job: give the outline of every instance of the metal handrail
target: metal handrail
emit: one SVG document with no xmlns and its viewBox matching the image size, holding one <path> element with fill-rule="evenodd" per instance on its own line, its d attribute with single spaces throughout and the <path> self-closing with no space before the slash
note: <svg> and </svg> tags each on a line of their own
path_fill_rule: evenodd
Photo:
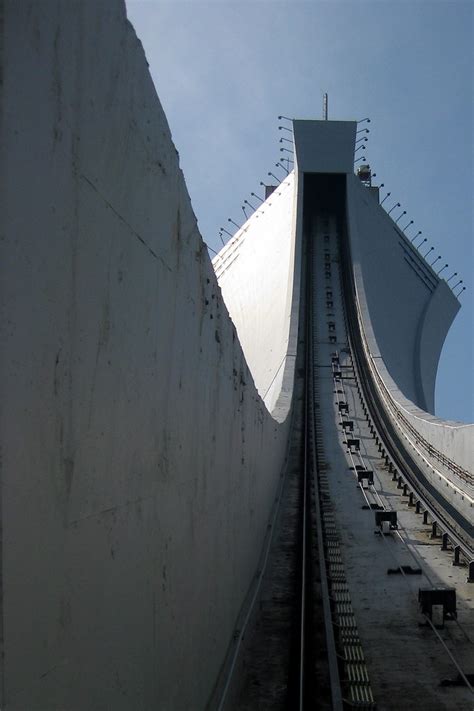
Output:
<svg viewBox="0 0 474 711">
<path fill-rule="evenodd" d="M 379 388 L 383 393 L 384 399 L 397 420 L 402 423 L 406 429 L 411 433 L 417 443 L 422 445 L 426 452 L 432 457 L 439 461 L 461 479 L 471 486 L 474 486 L 474 475 L 470 472 L 459 465 L 437 449 L 427 440 L 422 436 L 401 411 L 394 398 L 385 384 L 371 355 L 362 321 L 358 300 L 356 299 L 357 314 L 363 347 L 368 364 L 376 382 Z"/>
</svg>

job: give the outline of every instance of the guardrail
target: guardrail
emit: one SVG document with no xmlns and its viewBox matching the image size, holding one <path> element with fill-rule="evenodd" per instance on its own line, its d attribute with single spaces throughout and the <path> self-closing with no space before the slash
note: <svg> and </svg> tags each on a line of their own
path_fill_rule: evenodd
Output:
<svg viewBox="0 0 474 711">
<path fill-rule="evenodd" d="M 459 465 L 437 449 L 427 440 L 423 437 L 402 412 L 383 380 L 373 359 L 368 345 L 363 325 L 360 308 L 357 297 L 356 298 L 356 307 L 359 329 L 365 357 L 378 388 L 385 402 L 397 421 L 414 437 L 416 443 L 422 446 L 426 453 L 431 457 L 437 460 L 470 486 L 474 486 L 474 475 Z"/>
</svg>

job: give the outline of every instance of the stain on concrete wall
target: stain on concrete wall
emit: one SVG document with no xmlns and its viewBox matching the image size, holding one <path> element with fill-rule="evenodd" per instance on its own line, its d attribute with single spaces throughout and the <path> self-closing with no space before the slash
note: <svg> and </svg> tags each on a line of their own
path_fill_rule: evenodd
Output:
<svg viewBox="0 0 474 711">
<path fill-rule="evenodd" d="M 3 147 L 1 433 L 2 451 L 3 707 L 9 710 L 203 708 L 211 691 L 255 568 L 286 446 L 288 424 L 273 421 L 256 390 L 198 230 L 167 122 L 151 81 L 142 47 L 126 17 L 123 2 L 5 1 L 5 29 L 2 143 Z"/>
<path fill-rule="evenodd" d="M 213 263 L 227 308 L 236 327 L 246 358 L 257 388 L 268 410 L 280 421 L 286 419 L 291 402 L 298 324 L 301 263 L 301 236 L 296 230 L 297 204 L 297 188 L 295 176 L 292 171 L 228 242 L 214 259 Z M 289 397 L 285 397 L 285 389 L 289 380 Z"/>
</svg>

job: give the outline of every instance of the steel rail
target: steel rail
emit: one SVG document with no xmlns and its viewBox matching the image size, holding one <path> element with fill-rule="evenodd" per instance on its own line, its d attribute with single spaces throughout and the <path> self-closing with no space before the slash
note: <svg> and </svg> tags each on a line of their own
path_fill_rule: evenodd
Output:
<svg viewBox="0 0 474 711">
<path fill-rule="evenodd" d="M 401 534 L 401 530 L 406 532 L 404 528 L 399 526 L 395 533 L 406 548 L 417 566 L 422 570 L 430 585 L 434 586 L 435 584 L 426 570 L 425 561 L 419 558 L 419 557 Z M 378 503 L 380 510 L 389 510 L 382 501 L 374 484 L 368 486 L 368 488 L 377 503 Z M 468 687 L 472 688 L 455 658 L 446 646 L 446 650 Z M 457 619 L 453 621 L 465 636 L 468 641 L 473 643 L 469 635 Z M 404 577 L 407 580 L 403 567 L 399 566 L 398 561 L 392 550 L 389 550 L 391 554 Z M 368 506 L 370 506 L 366 493 L 361 482 L 359 482 L 359 487 Z M 335 374 L 336 370 L 334 365 L 332 366 L 334 385 L 339 384 L 339 379 Z M 360 451 L 358 451 L 359 461 L 367 469 L 366 463 Z M 349 456 L 355 472 L 353 452 L 349 449 Z M 347 402 L 346 390 L 342 382 L 340 383 L 344 396 Z M 341 412 L 339 415 L 339 424 L 342 425 L 343 420 Z M 359 400 L 363 403 L 362 396 L 359 392 Z M 339 400 L 338 393 L 336 399 Z M 346 433 L 342 432 L 343 436 Z M 361 434 L 360 427 L 359 434 Z M 440 641 L 444 644 L 443 640 Z"/>
<path fill-rule="evenodd" d="M 368 398 L 366 386 L 370 386 L 370 381 L 366 377 L 362 378 L 359 368 L 360 364 L 360 354 L 357 348 L 358 340 L 354 336 L 353 327 L 354 319 L 349 318 L 347 312 L 348 304 L 354 306 L 357 311 L 357 318 L 356 322 L 359 327 L 359 335 L 362 342 L 363 337 L 361 320 L 356 299 L 350 300 L 350 294 L 348 301 L 346 274 L 346 270 L 351 261 L 347 259 L 347 253 L 350 247 L 346 241 L 346 249 L 344 253 L 341 265 L 343 294 L 343 304 L 344 316 L 346 323 L 346 332 L 348 337 L 354 370 L 354 374 L 361 385 L 364 392 L 365 403 L 372 415 L 374 420 L 380 419 L 382 423 L 382 430 L 384 434 L 381 433 L 379 426 L 377 426 L 378 433 L 380 438 L 384 443 L 387 449 L 390 449 L 389 444 L 393 444 L 391 437 L 386 438 L 387 433 L 384 424 L 385 417 L 378 417 L 377 399 Z M 474 688 L 470 682 L 467 675 L 463 670 L 459 662 L 451 651 L 428 615 L 424 614 L 427 622 L 446 652 L 469 691 L 474 695 Z M 462 541 L 457 534 L 447 522 L 447 532 L 452 542 L 457 542 L 460 548 L 462 549 L 468 560 L 472 560 L 473 556 L 473 550 Z M 411 485 L 416 492 L 423 504 L 425 510 L 428 511 L 432 519 L 439 521 L 440 516 L 436 513 L 436 507 L 432 507 L 426 500 L 426 496 L 424 492 L 420 495 L 419 487 Z M 407 546 L 408 551 L 418 565 L 420 566 L 429 582 L 433 584 L 423 564 L 413 550 Z M 404 580 L 408 583 L 408 578 L 402 566 L 400 566 L 398 560 L 388 544 L 383 535 L 382 540 L 386 544 L 390 554 L 394 559 L 402 574 Z M 472 641 L 457 619 L 456 621 L 458 627 L 465 635 L 469 641 Z M 402 542 L 407 545 L 398 529 L 396 533 Z M 397 450 L 396 455 L 400 454 L 404 465 L 403 448 L 401 453 Z M 416 483 L 419 484 L 416 474 L 412 472 Z M 352 463 L 353 461 L 352 452 L 349 452 Z M 359 390 L 359 396 L 362 402 L 362 394 Z M 351 278 L 351 284 L 353 287 L 353 282 Z M 361 486 L 362 492 L 366 498 L 363 490 Z M 352 272 L 349 272 L 352 278 Z M 374 418 L 374 411 L 376 415 Z"/>
<path fill-rule="evenodd" d="M 401 534 L 401 531 L 407 532 L 404 528 L 400 526 L 394 533 L 400 540 L 406 548 L 416 564 L 423 572 L 430 585 L 434 586 L 435 584 L 426 570 L 425 561 L 418 556 Z M 381 510 L 391 510 L 382 501 L 374 484 L 368 486 L 368 488 Z M 472 689 L 463 671 L 447 647 L 446 650 L 469 689 Z M 469 635 L 460 623 L 458 619 L 453 620 L 457 626 L 465 636 L 468 642 L 473 643 Z M 398 561 L 392 550 L 389 550 L 390 554 L 394 559 L 404 578 L 408 579 L 404 571 L 402 566 L 399 566 Z M 359 482 L 359 487 L 367 504 L 370 505 L 361 481 Z M 364 467 L 367 468 L 366 464 L 360 452 L 356 452 L 359 456 L 359 460 Z M 353 452 L 349 450 L 349 456 L 355 471 Z M 359 393 L 359 400 L 363 402 L 361 393 Z M 340 415 L 340 425 L 343 420 L 341 413 Z M 345 396 L 345 389 L 343 384 L 342 389 Z M 333 374 L 333 378 L 335 384 L 337 381 Z M 445 647 L 443 639 L 439 639 Z M 431 626 L 433 625 L 427 616 Z M 358 432 L 361 434 L 360 427 Z M 333 365 L 333 373 L 335 369 Z"/>
<path fill-rule="evenodd" d="M 356 306 L 357 321 L 359 325 L 359 333 L 365 359 L 367 362 L 379 389 L 387 405 L 394 415 L 398 423 L 402 423 L 405 428 L 414 438 L 417 444 L 421 444 L 428 455 L 436 459 L 449 469 L 470 486 L 474 486 L 474 475 L 470 472 L 459 465 L 437 449 L 420 433 L 406 417 L 403 413 L 399 405 L 386 385 L 378 370 L 377 365 L 371 355 L 369 346 L 364 332 L 358 299 L 356 295 L 355 288 L 353 288 L 353 296 Z"/>
<path fill-rule="evenodd" d="M 435 588 L 436 584 L 432 579 L 426 569 L 426 561 L 417 554 L 408 540 L 402 536 L 402 532 L 408 536 L 408 531 L 403 526 L 399 526 L 399 528 L 394 532 L 399 538 L 402 543 L 415 563 L 421 570 L 431 586 Z M 473 644 L 473 641 L 458 619 L 456 618 L 453 622 L 464 635 L 466 639 L 469 643 Z M 402 567 L 400 567 L 401 573 L 406 577 Z"/>
<path fill-rule="evenodd" d="M 307 441 L 310 446 L 310 456 L 311 474 L 315 485 L 314 490 L 315 511 L 318 555 L 318 560 L 320 568 L 320 581 L 329 671 L 332 703 L 333 711 L 343 711 L 343 702 L 339 666 L 333 623 L 324 542 L 321 505 L 319 489 L 319 469 L 318 452 L 315 443 L 315 418 L 314 409 L 315 387 L 315 367 L 313 346 L 314 330 L 313 300 L 314 294 L 309 291 L 313 287 L 312 250 L 308 243 L 307 266 L 309 271 L 307 309 L 308 328 L 306 342 L 306 372 L 307 412 L 308 418 L 306 422 L 308 430 L 312 435 Z"/>
<path fill-rule="evenodd" d="M 366 404 L 379 435 L 403 476 L 417 495 L 424 508 L 433 520 L 440 524 L 441 528 L 446 532 L 453 543 L 460 548 L 469 563 L 474 557 L 474 551 L 470 543 L 461 537 L 447 517 L 451 517 L 445 507 L 436 499 L 437 503 L 433 502 L 433 494 L 428 491 L 420 479 L 426 478 L 409 453 L 403 446 L 399 437 L 388 419 L 388 415 L 379 401 L 379 395 L 363 348 L 360 315 L 355 294 L 355 287 L 350 266 L 350 247 L 345 234 L 341 263 L 343 295 L 343 300 L 345 305 L 347 333 L 353 357 L 354 370 L 362 387 Z M 463 524 L 457 521 L 457 525 L 464 530 Z M 464 519 L 463 515 L 459 514 L 460 519 Z"/>
<path fill-rule="evenodd" d="M 309 452 L 309 432 L 308 374 L 308 349 L 306 345 L 305 354 L 305 393 L 304 416 L 304 454 L 303 477 L 302 528 L 301 569 L 300 630 L 298 692 L 298 707 L 300 711 L 303 711 L 304 706 L 305 664 L 305 650 L 306 602 L 306 589 L 307 553 L 306 549 L 307 509 L 308 503 L 307 494 L 308 470 L 310 465 L 308 456 Z M 309 325 L 307 319 L 305 339 L 307 345 L 308 337 Z"/>
<path fill-rule="evenodd" d="M 423 614 L 435 634 L 447 653 L 470 692 L 474 695 L 474 689 L 469 681 L 460 664 L 439 633 L 432 621 L 427 614 Z M 408 583 L 408 577 L 403 569 L 403 566 L 400 566 L 398 560 L 388 544 L 388 542 L 383 535 L 382 540 L 387 546 L 389 553 L 394 560 L 401 573 L 404 580 Z M 410 552 L 412 556 L 420 566 L 423 569 L 420 561 L 416 559 L 415 555 L 411 550 Z M 431 585 L 433 584 L 425 570 L 424 573 Z M 405 545 L 405 543 L 397 530 L 397 533 L 403 542 Z M 415 595 L 414 591 L 410 588 L 410 592 Z M 457 623 L 463 632 L 465 632 L 461 626 Z"/>
<path fill-rule="evenodd" d="M 469 690 L 474 694 L 474 690 L 460 664 L 443 639 L 430 619 L 428 615 L 425 615 L 427 621 L 453 663 Z M 434 583 L 425 569 L 425 562 L 418 557 L 412 549 L 408 546 L 407 541 L 403 538 L 399 529 L 393 532 L 398 536 L 403 544 L 407 549 L 417 566 L 423 571 L 423 575 L 427 578 L 428 581 L 433 587 Z M 400 571 L 404 580 L 408 583 L 408 577 L 399 562 L 393 550 L 388 546 L 387 550 L 395 562 L 396 566 Z M 457 619 L 455 621 L 459 629 L 463 632 L 467 639 L 471 642 L 470 638 Z M 388 543 L 384 536 L 381 537 L 385 545 Z M 413 591 L 410 588 L 410 591 L 413 595 Z"/>
<path fill-rule="evenodd" d="M 443 530 L 447 533 L 453 544 L 459 547 L 468 561 L 472 561 L 474 557 L 474 550 L 467 540 L 461 537 L 455 527 L 448 519 L 450 515 L 439 501 L 434 500 L 433 494 L 426 490 L 421 480 L 424 476 L 410 455 L 403 447 L 397 438 L 395 432 L 390 433 L 390 428 L 378 406 L 374 392 L 370 393 L 371 383 L 367 376 L 363 377 L 359 375 L 359 381 L 362 386 L 366 403 L 380 438 L 384 442 L 385 448 L 389 451 L 394 462 L 404 478 L 415 493 L 432 520 L 437 522 Z M 350 335 L 351 345 L 353 345 L 352 339 Z M 463 529 L 462 525 L 458 522 L 459 526 Z"/>
<path fill-rule="evenodd" d="M 372 494 L 374 501 L 373 503 L 378 505 L 379 510 L 386 510 L 386 506 L 382 501 L 374 484 L 369 484 L 367 490 Z M 339 385 L 343 395 L 343 401 L 347 402 L 346 388 L 339 377 L 334 374 L 337 372 L 333 362 L 332 369 L 334 386 Z M 358 482 L 358 486 L 360 489 L 368 507 L 372 508 L 367 496 L 366 491 L 363 486 L 362 482 Z M 354 454 L 349 447 L 348 452 L 352 467 L 355 473 L 357 472 L 357 466 L 354 460 Z M 356 451 L 356 455 L 358 455 L 359 463 L 362 466 L 367 470 L 368 468 L 366 463 L 360 451 Z M 342 412 L 339 412 L 339 424 L 342 428 L 343 421 Z M 336 403 L 337 405 L 340 401 L 338 389 L 336 392 Z M 346 433 L 343 428 L 341 434 L 347 437 Z M 361 433 L 359 427 L 359 435 Z M 350 367 L 354 370 L 353 366 Z"/>
<path fill-rule="evenodd" d="M 422 570 L 430 585 L 434 586 L 434 582 L 426 570 L 425 561 L 421 560 L 401 534 L 405 529 L 399 527 L 394 533 L 398 536 L 417 566 Z M 378 504 L 381 510 L 389 510 L 382 501 L 379 494 L 374 484 L 368 486 L 368 489 Z M 338 372 L 333 362 L 332 368 L 334 385 L 340 385 L 345 401 L 347 402 L 346 388 L 336 373 Z M 447 646 L 446 650 L 466 684 L 472 691 L 472 688 L 457 661 L 451 653 Z M 472 643 L 470 636 L 456 618 L 455 623 L 465 636 L 468 641 Z M 402 566 L 399 566 L 398 561 L 392 550 L 389 550 L 390 554 L 394 559 L 401 572 L 406 581 L 407 577 Z M 363 486 L 360 481 L 358 485 L 367 504 L 370 508 L 370 503 Z M 348 452 L 354 472 L 356 470 L 353 453 L 349 448 Z M 366 463 L 360 451 L 358 451 L 359 462 L 367 469 Z M 339 413 L 339 423 L 342 427 L 343 420 L 342 413 Z M 359 400 L 363 405 L 362 395 L 359 391 Z M 336 399 L 339 403 L 339 392 L 336 390 Z M 442 639 L 439 639 L 445 647 L 446 646 Z M 346 435 L 343 429 L 342 436 Z M 358 434 L 362 434 L 360 428 Z M 352 368 L 355 374 L 354 366 Z M 428 617 L 431 626 L 433 626 Z"/>
<path fill-rule="evenodd" d="M 378 385 L 384 393 L 388 405 L 394 414 L 397 420 L 401 422 L 405 428 L 414 438 L 416 443 L 422 445 L 428 455 L 438 460 L 441 464 L 454 473 L 462 480 L 466 482 L 470 487 L 474 486 L 474 475 L 449 458 L 437 449 L 416 430 L 403 413 L 385 384 L 379 372 L 375 363 L 372 363 Z M 366 349 L 368 352 L 368 346 L 364 337 Z"/>
</svg>

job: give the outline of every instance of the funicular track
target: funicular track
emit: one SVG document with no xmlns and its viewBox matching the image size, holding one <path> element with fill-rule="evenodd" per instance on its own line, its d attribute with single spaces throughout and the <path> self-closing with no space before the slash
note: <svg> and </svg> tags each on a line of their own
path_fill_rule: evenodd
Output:
<svg viewBox="0 0 474 711">
<path fill-rule="evenodd" d="M 315 306 L 316 300 L 325 299 L 325 275 L 316 273 L 322 263 L 316 249 L 324 236 L 311 215 L 305 226 L 305 294 L 300 331 L 295 410 L 291 438 L 290 454 L 272 546 L 262 586 L 259 604 L 247 631 L 238 631 L 244 641 L 235 682 L 229 686 L 228 701 L 217 708 L 252 709 L 312 709 L 341 711 L 346 708 L 371 709 L 375 707 L 344 570 L 340 541 L 328 484 L 328 461 L 325 455 L 320 409 L 319 376 L 320 358 L 325 358 L 333 348 L 326 337 L 322 346 L 319 319 Z M 331 249 L 337 249 L 336 223 L 332 220 Z"/>
<path fill-rule="evenodd" d="M 404 443 L 384 406 L 365 352 L 360 315 L 358 311 L 351 261 L 349 242 L 343 222 L 341 240 L 341 271 L 343 295 L 346 314 L 346 324 L 358 390 L 364 412 L 379 450 L 383 455 L 393 478 L 405 492 L 410 492 L 410 503 L 416 506 L 417 512 L 423 513 L 425 523 L 430 522 L 433 528 L 433 536 L 443 537 L 443 550 L 452 549 L 456 565 L 463 564 L 468 568 L 468 577 L 474 581 L 474 523 L 466 519 L 427 479 L 424 473 Z M 440 461 L 444 458 L 439 454 Z"/>
<path fill-rule="evenodd" d="M 335 274 L 332 265 L 337 247 L 337 222 L 334 215 L 319 210 L 309 212 L 308 239 L 308 329 L 306 343 L 306 388 L 308 405 L 306 415 L 311 473 L 312 502 L 315 512 L 315 523 L 320 574 L 320 583 L 324 615 L 332 709 L 354 708 L 365 709 L 374 709 L 375 705 L 353 609 L 344 567 L 339 534 L 334 509 L 329 492 L 328 475 L 331 466 L 326 457 L 321 408 L 321 372 L 329 373 L 326 362 L 330 353 L 329 363 L 335 363 L 334 344 L 337 338 L 334 321 L 322 319 L 318 302 L 326 302 L 330 319 L 333 304 L 334 292 L 338 287 L 334 282 Z M 312 703 L 318 704 L 317 697 Z"/>
<path fill-rule="evenodd" d="M 408 498 L 408 507 L 413 507 L 417 514 L 423 514 L 423 524 L 431 524 L 432 530 L 431 539 L 442 538 L 441 550 L 453 553 L 453 565 L 467 568 L 467 581 L 472 583 L 474 570 L 472 541 L 473 523 L 464 518 L 428 481 L 395 428 L 378 392 L 364 346 L 362 322 L 357 306 L 349 244 L 346 228 L 346 220 L 339 215 L 339 232 L 338 237 L 340 260 L 339 272 L 341 281 L 340 286 L 348 348 L 342 349 L 349 354 L 346 376 L 339 360 L 339 352 L 333 352 L 332 370 L 340 428 L 351 464 L 350 468 L 357 477 L 358 487 L 366 504 L 361 507 L 378 512 L 381 519 L 406 548 L 407 535 L 402 536 L 398 530 L 397 513 L 387 501 L 374 482 L 374 473 L 360 452 L 359 441 L 353 432 L 353 423 L 350 419 L 344 385 L 345 377 L 352 381 L 368 428 L 384 466 L 402 491 L 402 495 Z M 458 630 L 462 645 L 455 642 L 456 635 L 442 635 L 432 620 L 432 611 L 428 611 L 420 604 L 421 615 L 443 649 L 443 653 L 457 673 L 457 685 L 466 687 L 466 693 L 472 702 L 474 676 L 471 669 L 474 650 L 471 628 L 460 624 L 454 609 L 450 613 L 443 603 L 442 620 L 451 619 Z M 387 572 L 400 573 L 403 578 L 415 571 L 423 575 L 432 590 L 440 589 L 436 570 L 430 570 L 411 548 L 410 555 L 416 567 L 399 565 Z M 458 708 L 459 699 L 454 698 L 449 701 L 449 708 Z M 381 540 L 387 542 L 381 524 Z M 440 709 L 445 707 L 439 698 Z M 435 457 L 443 462 L 443 455 Z M 463 663 L 457 656 L 458 651 Z M 460 708 L 465 706 L 462 700 Z"/>
<path fill-rule="evenodd" d="M 418 482 L 416 465 L 403 450 L 374 389 L 361 343 L 343 211 L 340 190 L 338 209 L 325 194 L 305 212 L 305 295 L 301 312 L 295 411 L 289 459 L 267 567 L 263 572 L 262 594 L 248 629 L 238 632 L 244 641 L 240 669 L 227 702 L 217 708 L 250 709 L 377 709 L 377 692 L 386 685 L 383 675 L 373 687 L 351 596 L 351 586 L 345 570 L 346 552 L 341 538 L 337 504 L 333 499 L 335 470 L 345 469 L 358 487 L 366 520 L 374 521 L 376 513 L 382 514 L 381 537 L 383 550 L 390 546 L 383 532 L 386 523 L 391 531 L 391 540 L 404 540 L 397 529 L 396 514 L 374 466 L 375 456 L 362 451 L 361 441 L 370 439 L 381 463 L 376 466 L 387 470 L 419 513 L 446 532 L 454 549 L 455 562 L 469 562 L 470 550 L 455 528 L 449 528 L 449 513 L 444 515 Z M 466 649 L 473 648 L 470 633 L 454 620 L 464 638 L 462 663 L 456 656 L 456 646 L 440 633 L 427 614 L 426 623 L 440 643 L 449 666 L 456 671 L 466 693 L 472 692 L 470 669 L 465 669 Z M 410 702 L 410 696 L 396 686 L 396 697 L 378 704 L 380 709 L 397 709 Z M 391 562 L 393 574 L 416 569 L 419 559 L 411 566 L 401 565 L 398 553 Z M 433 708 L 434 694 L 418 703 L 420 709 Z M 410 654 L 415 666 L 423 659 L 423 651 Z M 363 419 L 366 434 L 356 431 Z M 425 683 L 433 687 L 434 670 Z M 430 575 L 424 568 L 422 577 L 431 583 Z M 464 708 L 462 700 L 453 704 L 451 708 Z M 413 617 L 413 627 L 416 631 L 416 613 Z M 329 203 L 329 210 L 320 207 Z"/>
<path fill-rule="evenodd" d="M 364 503 L 361 509 L 368 509 L 375 519 L 374 527 L 380 526 L 381 540 L 387 542 L 385 531 L 387 524 L 392 537 L 400 540 L 402 548 L 406 548 L 407 535 L 402 536 L 398 530 L 397 511 L 385 496 L 381 497 L 383 487 L 377 474 L 375 483 L 371 463 L 362 456 L 358 434 L 353 431 L 354 423 L 351 417 L 357 421 L 357 410 L 361 410 L 383 463 L 407 498 L 407 503 L 423 516 L 423 523 L 432 525 L 432 538 L 442 535 L 442 551 L 452 550 L 454 557 L 453 564 L 467 567 L 469 581 L 473 579 L 472 523 L 467 521 L 438 495 L 433 496 L 417 464 L 406 450 L 374 390 L 373 376 L 369 371 L 361 345 L 362 335 L 357 328 L 356 299 L 351 284 L 352 271 L 345 225 L 345 215 L 338 209 L 331 215 L 315 215 L 316 228 L 312 245 L 317 256 L 312 259 L 313 265 L 311 309 L 321 300 L 321 289 L 318 285 L 317 269 L 324 270 L 326 295 L 325 313 L 320 306 L 312 327 L 313 353 L 310 358 L 313 365 L 313 384 L 307 389 L 313 393 L 313 402 L 317 403 L 319 385 L 324 383 L 324 377 L 316 376 L 330 365 L 335 397 L 335 414 L 339 433 Z M 443 621 L 450 618 L 457 629 L 458 635 L 441 634 L 432 620 L 432 614 L 421 605 L 421 616 L 441 645 L 443 655 L 457 674 L 456 684 L 467 689 L 448 701 L 450 708 L 465 708 L 462 698 L 472 698 L 474 680 L 471 667 L 474 650 L 471 630 L 458 621 L 456 610 L 443 607 Z M 362 664 L 355 674 L 348 664 L 340 664 L 347 652 L 342 653 L 341 627 L 336 602 L 338 597 L 329 575 L 329 592 L 341 680 L 341 690 L 344 706 L 370 709 L 373 700 L 367 670 Z M 406 580 L 407 571 L 420 573 L 433 591 L 440 589 L 437 574 L 432 572 L 413 551 L 409 551 L 414 566 L 399 565 L 402 556 L 393 556 L 395 564 L 387 573 L 399 573 Z M 359 402 L 351 414 L 344 386 L 345 381 L 353 382 L 353 401 Z M 399 708 L 403 694 L 398 699 L 382 703 L 381 708 Z M 431 701 L 424 700 L 420 705 L 438 703 L 435 690 Z M 325 339 L 337 346 L 328 354 Z M 318 445 L 315 457 L 323 459 L 322 447 Z M 318 423 L 316 418 L 313 426 L 318 440 Z M 340 301 L 340 314 L 330 313 L 337 310 L 337 297 Z M 325 492 L 320 489 L 319 501 L 324 502 Z M 326 546 L 325 557 L 330 559 L 330 547 Z M 360 647 L 360 660 L 365 657 Z M 446 708 L 439 698 L 440 708 Z M 416 613 L 412 625 L 416 626 Z M 321 250 L 321 238 L 325 243 Z M 324 513 L 321 517 L 324 526 Z"/>
</svg>

